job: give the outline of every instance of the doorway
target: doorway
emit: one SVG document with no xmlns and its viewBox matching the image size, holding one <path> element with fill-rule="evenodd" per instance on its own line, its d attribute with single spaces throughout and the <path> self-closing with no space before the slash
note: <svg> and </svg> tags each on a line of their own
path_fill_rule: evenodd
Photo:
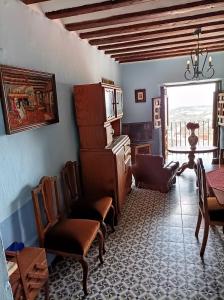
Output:
<svg viewBox="0 0 224 300">
<path fill-rule="evenodd" d="M 195 132 L 198 137 L 198 146 L 209 146 L 213 145 L 213 103 L 214 93 L 216 89 L 216 85 L 213 81 L 212 83 L 203 84 L 183 85 L 167 87 L 168 105 L 168 111 L 167 109 L 168 117 L 168 147 L 179 146 L 177 147 L 188 146 L 188 139 L 189 133 L 186 127 L 187 122 L 191 122 L 198 123 L 199 127 Z"/>
</svg>

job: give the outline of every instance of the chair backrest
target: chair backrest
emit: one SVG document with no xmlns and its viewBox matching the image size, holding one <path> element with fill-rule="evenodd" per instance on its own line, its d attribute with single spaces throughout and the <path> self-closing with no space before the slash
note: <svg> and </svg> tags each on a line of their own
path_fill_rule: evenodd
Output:
<svg viewBox="0 0 224 300">
<path fill-rule="evenodd" d="M 205 171 L 202 159 L 198 157 L 197 162 L 197 170 L 198 188 L 199 206 L 202 214 L 203 214 L 204 217 L 208 215 L 208 211 L 207 194 L 207 187 L 206 182 Z"/>
<path fill-rule="evenodd" d="M 64 197 L 66 208 L 68 213 L 70 213 L 71 212 L 72 204 L 76 201 L 82 196 L 81 193 L 81 188 L 79 172 L 79 167 L 77 162 L 73 161 L 67 161 L 65 165 L 61 171 L 62 182 Z"/>
<path fill-rule="evenodd" d="M 140 166 L 142 165 L 143 166 L 150 165 L 152 170 L 154 167 L 159 168 L 163 168 L 164 162 L 164 161 L 163 157 L 158 155 L 144 154 L 136 154 L 136 164 Z"/>
<path fill-rule="evenodd" d="M 35 215 L 36 222 L 40 245 L 42 248 L 44 245 L 44 241 L 46 232 L 59 221 L 60 217 L 59 196 L 57 186 L 57 177 L 52 177 L 44 176 L 40 181 L 38 186 L 32 190 L 32 195 L 34 207 Z"/>
</svg>

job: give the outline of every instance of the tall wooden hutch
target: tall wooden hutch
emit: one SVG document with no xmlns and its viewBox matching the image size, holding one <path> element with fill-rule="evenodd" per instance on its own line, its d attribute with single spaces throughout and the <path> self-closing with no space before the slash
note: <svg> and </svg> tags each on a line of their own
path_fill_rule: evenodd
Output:
<svg viewBox="0 0 224 300">
<path fill-rule="evenodd" d="M 80 155 L 83 187 L 85 195 L 92 198 L 108 195 L 113 197 L 117 218 L 125 201 L 127 193 L 131 190 L 131 169 L 130 171 L 131 160 L 130 141 L 128 135 L 121 135 L 121 120 L 123 113 L 123 105 L 122 90 L 117 86 L 100 83 L 96 84 L 91 84 L 74 86 L 74 101 L 76 114 L 76 118 L 79 131 L 80 141 Z"/>
</svg>

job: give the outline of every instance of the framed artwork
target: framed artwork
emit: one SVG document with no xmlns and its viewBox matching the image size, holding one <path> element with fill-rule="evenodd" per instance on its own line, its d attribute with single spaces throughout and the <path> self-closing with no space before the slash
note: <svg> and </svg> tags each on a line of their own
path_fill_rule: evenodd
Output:
<svg viewBox="0 0 224 300">
<path fill-rule="evenodd" d="M 154 97 L 156 98 L 152 98 L 152 115 L 153 127 L 156 128 L 160 128 L 161 126 L 161 117 L 160 112 L 161 102 L 161 98 L 159 97 Z"/>
<path fill-rule="evenodd" d="M 144 89 L 137 89 L 139 90 L 135 90 L 135 102 L 138 103 L 146 102 L 146 90 Z"/>
<path fill-rule="evenodd" d="M 59 122 L 57 100 L 55 80 L 55 75 L 53 74 L 30 70 L 1 65 L 0 66 L 0 82 L 1 88 L 0 92 L 2 105 L 3 109 L 5 128 L 7 134 L 11 134 L 30 129 Z"/>
</svg>

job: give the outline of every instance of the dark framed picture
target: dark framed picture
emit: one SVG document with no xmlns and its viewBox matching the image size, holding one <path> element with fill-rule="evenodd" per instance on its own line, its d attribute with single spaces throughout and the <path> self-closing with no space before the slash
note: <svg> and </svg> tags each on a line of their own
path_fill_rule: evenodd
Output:
<svg viewBox="0 0 224 300">
<path fill-rule="evenodd" d="M 55 80 L 55 75 L 53 74 L 2 65 L 0 65 L 0 71 L 1 99 L 3 110 L 6 134 L 10 134 L 34 128 L 59 122 L 57 100 Z"/>
<path fill-rule="evenodd" d="M 159 97 L 156 97 L 152 98 L 152 115 L 153 127 L 156 128 L 160 128 L 161 126 L 161 117 L 160 112 L 161 102 L 161 98 Z"/>
<path fill-rule="evenodd" d="M 135 102 L 138 103 L 146 102 L 146 90 L 144 89 L 137 89 L 139 90 L 135 90 Z"/>
</svg>

